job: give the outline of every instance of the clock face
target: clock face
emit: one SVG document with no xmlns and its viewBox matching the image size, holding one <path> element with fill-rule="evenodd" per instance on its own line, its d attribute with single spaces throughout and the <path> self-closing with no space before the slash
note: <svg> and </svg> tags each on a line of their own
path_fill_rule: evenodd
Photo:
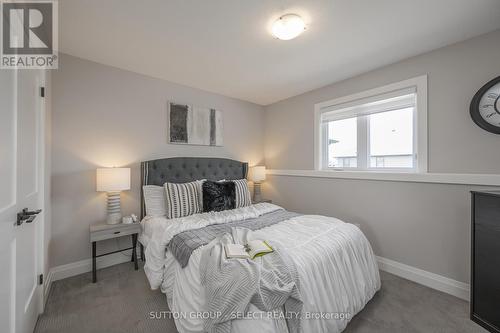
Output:
<svg viewBox="0 0 500 333">
<path fill-rule="evenodd" d="M 500 134 L 500 77 L 499 77 L 489 82 L 478 91 L 471 102 L 470 113 L 472 118 L 477 125 L 486 130 L 493 133 Z"/>
<path fill-rule="evenodd" d="M 500 83 L 499 83 L 487 90 L 485 94 L 481 98 L 479 104 L 479 111 L 481 116 L 484 120 L 492 125 L 496 126 L 500 126 Z"/>
</svg>

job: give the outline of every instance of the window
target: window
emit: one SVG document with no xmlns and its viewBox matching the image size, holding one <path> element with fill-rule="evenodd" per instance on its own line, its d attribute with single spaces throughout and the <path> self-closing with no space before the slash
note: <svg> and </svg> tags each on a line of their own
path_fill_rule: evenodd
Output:
<svg viewBox="0 0 500 333">
<path fill-rule="evenodd" d="M 426 172 L 427 156 L 426 148 L 427 144 L 426 87 L 426 77 L 424 76 L 354 95 L 316 105 L 316 168 L 326 170 L 381 171 Z"/>
<path fill-rule="evenodd" d="M 327 123 L 328 129 L 327 146 L 328 144 L 328 167 L 335 167 L 339 168 L 348 167 L 357 167 L 357 118 L 348 118 L 335 121 L 331 121 Z"/>
</svg>

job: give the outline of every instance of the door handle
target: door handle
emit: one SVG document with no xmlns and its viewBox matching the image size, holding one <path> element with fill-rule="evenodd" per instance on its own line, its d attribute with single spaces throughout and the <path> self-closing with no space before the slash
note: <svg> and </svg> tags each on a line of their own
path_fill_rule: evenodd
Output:
<svg viewBox="0 0 500 333">
<path fill-rule="evenodd" d="M 41 209 L 33 211 L 28 211 L 28 208 L 24 208 L 22 211 L 17 214 L 17 223 L 16 223 L 18 226 L 24 223 L 24 222 L 28 223 L 32 223 L 35 219 L 38 214 L 42 212 L 42 210 Z"/>
</svg>

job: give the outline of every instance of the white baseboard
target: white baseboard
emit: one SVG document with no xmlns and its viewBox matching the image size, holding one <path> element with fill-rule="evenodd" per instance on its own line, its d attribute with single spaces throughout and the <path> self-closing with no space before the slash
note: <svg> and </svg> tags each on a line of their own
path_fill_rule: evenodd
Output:
<svg viewBox="0 0 500 333">
<path fill-rule="evenodd" d="M 50 268 L 45 279 L 44 284 L 43 297 L 44 297 L 43 301 L 45 305 L 46 304 L 50 290 L 53 280 L 53 270 L 51 269 Z"/>
<path fill-rule="evenodd" d="M 59 280 L 85 273 L 92 271 L 92 259 L 90 258 L 79 261 L 54 267 L 49 270 L 44 288 L 44 296 L 46 300 L 50 291 L 51 286 L 53 282 Z M 131 261 L 131 254 L 127 254 L 131 250 L 117 253 L 116 253 L 97 258 L 96 267 L 99 269 Z M 137 248 L 138 259 L 140 260 L 139 252 L 139 248 Z"/>
<path fill-rule="evenodd" d="M 394 261 L 383 257 L 377 256 L 377 260 L 379 269 L 409 280 L 428 287 L 434 289 L 450 294 L 459 298 L 469 301 L 469 292 L 470 288 L 468 284 L 461 282 L 433 273 Z M 48 273 L 45 285 L 44 294 L 46 299 L 49 293 L 52 282 L 66 278 L 89 272 L 91 271 L 91 258 L 51 268 Z M 103 268 L 130 261 L 130 256 L 126 256 L 121 253 L 116 253 L 108 256 L 101 257 L 97 259 L 97 269 Z"/>
<path fill-rule="evenodd" d="M 385 258 L 377 256 L 377 258 L 379 269 L 428 287 L 434 289 L 447 293 L 467 301 L 469 301 L 470 295 L 470 285 L 456 280 L 455 280 L 433 273 L 410 266 Z"/>
</svg>

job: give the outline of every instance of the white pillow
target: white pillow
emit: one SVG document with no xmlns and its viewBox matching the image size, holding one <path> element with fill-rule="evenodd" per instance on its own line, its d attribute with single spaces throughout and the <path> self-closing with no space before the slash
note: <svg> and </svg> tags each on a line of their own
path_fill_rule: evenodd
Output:
<svg viewBox="0 0 500 333">
<path fill-rule="evenodd" d="M 146 211 L 146 216 L 166 216 L 166 204 L 165 191 L 162 186 L 150 185 L 144 185 L 143 188 L 144 199 Z"/>
</svg>

